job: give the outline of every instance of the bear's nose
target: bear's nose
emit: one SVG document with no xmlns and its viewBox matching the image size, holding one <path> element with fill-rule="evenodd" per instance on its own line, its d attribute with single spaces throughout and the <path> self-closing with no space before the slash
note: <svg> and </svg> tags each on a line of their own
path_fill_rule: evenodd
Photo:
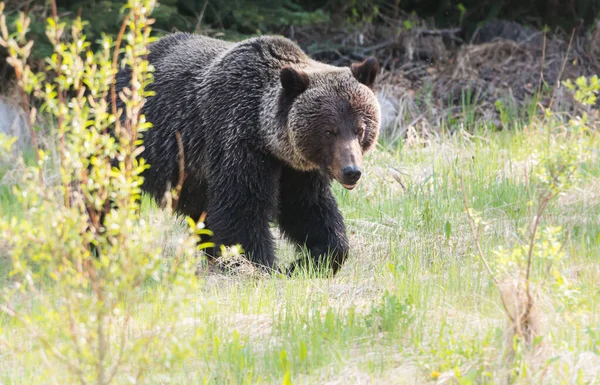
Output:
<svg viewBox="0 0 600 385">
<path fill-rule="evenodd" d="M 345 184 L 352 185 L 354 184 L 360 179 L 361 175 L 361 171 L 360 167 L 353 165 L 351 166 L 347 166 L 342 169 L 342 176 Z"/>
</svg>

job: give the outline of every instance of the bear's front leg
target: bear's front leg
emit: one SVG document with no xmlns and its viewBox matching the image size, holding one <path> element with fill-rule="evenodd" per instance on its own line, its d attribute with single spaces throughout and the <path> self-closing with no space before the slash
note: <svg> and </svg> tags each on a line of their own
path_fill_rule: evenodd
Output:
<svg viewBox="0 0 600 385">
<path fill-rule="evenodd" d="M 281 181 L 279 205 L 279 226 L 286 237 L 300 246 L 306 246 L 309 252 L 315 268 L 336 274 L 347 258 L 349 249 L 344 222 L 334 197 L 332 193 L 329 180 L 318 172 L 300 172 L 287 168 L 283 168 L 281 176 Z M 289 272 L 301 267 L 306 267 L 307 263 L 306 259 L 300 259 L 293 264 Z"/>
<path fill-rule="evenodd" d="M 264 268 L 272 268 L 275 262 L 274 244 L 269 225 L 269 221 L 276 209 L 279 175 L 280 169 L 276 162 L 265 155 L 242 151 L 238 151 L 234 154 L 215 157 L 218 161 L 212 164 L 211 171 L 208 176 L 206 225 L 213 233 L 212 241 L 216 244 L 217 252 L 211 252 L 217 258 L 220 245 L 231 246 L 240 244 L 244 251 L 245 256 L 252 262 Z"/>
</svg>

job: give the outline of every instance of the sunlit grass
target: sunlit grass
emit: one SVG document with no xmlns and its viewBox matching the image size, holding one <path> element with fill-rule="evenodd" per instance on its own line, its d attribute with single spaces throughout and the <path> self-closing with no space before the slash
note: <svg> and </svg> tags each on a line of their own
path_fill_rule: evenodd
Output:
<svg viewBox="0 0 600 385">
<path fill-rule="evenodd" d="M 194 340 L 195 352 L 181 366 L 173 368 L 170 378 L 157 377 L 154 383 L 281 384 L 288 371 L 293 384 L 338 384 L 505 383 L 510 370 L 504 358 L 506 318 L 496 289 L 475 255 L 474 243 L 465 216 L 459 177 L 463 177 L 470 205 L 484 215 L 488 225 L 481 237 L 483 251 L 492 258 L 491 250 L 523 241 L 517 230 L 531 222 L 531 200 L 536 198 L 528 177 L 533 149 L 543 150 L 544 143 L 529 131 L 456 135 L 431 142 L 424 146 L 381 147 L 366 158 L 366 176 L 352 193 L 334 184 L 334 189 L 347 224 L 353 254 L 338 276 L 330 280 L 301 274 L 293 278 L 236 276 L 214 273 L 201 273 L 201 290 L 184 294 L 192 297 L 192 305 L 181 314 L 166 314 L 161 307 L 162 299 L 173 294 L 165 287 L 151 287 L 135 301 L 130 333 L 144 333 L 159 325 L 176 328 L 178 338 Z M 596 153 L 583 167 L 584 173 L 576 186 L 551 204 L 543 225 L 561 225 L 567 234 L 568 278 L 580 285 L 587 306 L 576 319 L 568 319 L 557 310 L 556 300 L 545 292 L 539 300 L 544 328 L 544 348 L 529 377 L 547 384 L 577 384 L 600 383 L 600 290 L 600 164 Z M 17 356 L 0 349 L 0 384 L 31 384 L 41 364 L 36 342 L 5 315 L 0 313 L 1 337 L 12 342 L 18 341 L 23 350 Z M 183 227 L 145 198 L 141 215 L 168 230 L 160 243 L 168 243 L 183 235 Z M 283 262 L 294 258 L 294 248 L 280 240 L 278 255 Z M 2 192 L 2 209 L 13 207 L 10 198 Z M 29 306 L 35 315 L 35 304 L 24 298 L 20 306 Z M 11 280 L 2 272 L 2 285 Z M 5 258 L 0 271 L 8 270 Z"/>
</svg>

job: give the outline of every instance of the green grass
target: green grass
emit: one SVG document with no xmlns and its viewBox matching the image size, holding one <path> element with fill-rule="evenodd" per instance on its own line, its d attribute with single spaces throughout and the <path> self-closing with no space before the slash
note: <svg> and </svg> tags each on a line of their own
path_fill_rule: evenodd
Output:
<svg viewBox="0 0 600 385">
<path fill-rule="evenodd" d="M 0 161 L 0 214 L 10 216 L 15 216 L 20 217 L 22 209 L 17 199 L 13 194 L 12 189 L 11 182 L 18 179 L 18 172 L 14 166 L 14 165 Z M 36 161 L 35 156 L 35 152 L 29 148 L 25 148 L 22 152 L 23 161 L 25 165 L 30 166 L 35 165 Z M 8 172 L 11 175 L 7 175 Z"/>
<path fill-rule="evenodd" d="M 352 250 L 351 258 L 334 279 L 300 276 L 289 279 L 275 276 L 264 278 L 205 273 L 200 291 L 186 294 L 194 299 L 183 315 L 161 312 L 161 297 L 174 295 L 160 286 L 142 294 L 132 306 L 136 331 L 148 329 L 157 323 L 176 327 L 178 338 L 198 338 L 191 359 L 171 371 L 170 378 L 156 377 L 153 383 L 194 384 L 281 384 L 287 371 L 293 384 L 504 384 L 510 369 L 504 356 L 506 319 L 496 288 L 477 257 L 464 210 L 459 178 L 463 177 L 470 206 L 483 213 L 489 227 L 480 235 L 483 252 L 493 260 L 492 250 L 523 241 L 517 230 L 532 221 L 530 201 L 536 197 L 526 177 L 532 149 L 543 145 L 529 134 L 520 132 L 481 133 L 471 138 L 460 134 L 424 146 L 381 147 L 366 158 L 366 176 L 352 193 L 335 184 L 334 189 L 347 224 Z M 538 301 L 542 315 L 544 350 L 529 363 L 528 374 L 520 383 L 569 384 L 600 383 L 600 196 L 600 165 L 597 155 L 584 163 L 584 173 L 577 185 L 551 204 L 542 225 L 561 225 L 569 235 L 565 247 L 569 255 L 566 276 L 581 288 L 584 305 L 579 318 L 569 320 L 560 310 L 558 301 L 546 287 Z M 13 355 L 0 348 L 0 384 L 29 384 L 40 372 L 40 355 L 33 337 L 0 312 L 0 336 L 23 347 L 22 355 Z M 164 215 L 146 198 L 142 215 L 163 222 L 174 219 Z M 1 212 L 14 214 L 14 201 L 0 189 Z M 278 254 L 283 261 L 292 260 L 294 249 L 280 240 Z M 181 235 L 181 226 L 175 223 L 161 242 L 169 242 Z M 24 299 L 24 306 L 36 307 Z M 4 284 L 10 282 L 3 272 Z M 7 271 L 6 261 L 0 271 Z M 146 377 L 152 378 L 152 367 Z"/>
</svg>

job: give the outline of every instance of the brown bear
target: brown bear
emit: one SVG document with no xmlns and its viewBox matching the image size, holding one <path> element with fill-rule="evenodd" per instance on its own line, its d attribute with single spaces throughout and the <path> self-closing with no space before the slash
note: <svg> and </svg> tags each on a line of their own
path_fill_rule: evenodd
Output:
<svg viewBox="0 0 600 385">
<path fill-rule="evenodd" d="M 373 57 L 347 67 L 336 67 L 312 60 L 294 42 L 282 37 L 264 36 L 233 43 L 194 34 L 176 33 L 162 38 L 151 45 L 148 59 L 155 69 L 153 82 L 149 88 L 156 93 L 145 101 L 143 113 L 154 126 L 143 134 L 144 151 L 141 155 L 151 166 L 144 174 L 143 189 L 160 201 L 170 186 L 176 186 L 179 179 L 179 151 L 176 133 L 180 134 L 183 146 L 185 177 L 176 211 L 197 220 L 206 212 L 206 225 L 214 234 L 212 240 L 217 246 L 208 253 L 217 258 L 220 245 L 241 245 L 248 259 L 262 267 L 271 268 L 275 263 L 274 244 L 269 223 L 275 221 L 288 239 L 307 249 L 315 266 L 327 268 L 336 273 L 347 257 L 349 248 L 344 223 L 331 190 L 330 182 L 334 179 L 348 189 L 354 188 L 361 176 L 363 154 L 376 144 L 380 123 L 380 108 L 372 87 L 379 70 L 377 61 Z M 129 84 L 130 74 L 125 68 L 117 76 L 117 91 Z M 293 267 L 301 266 L 307 260 L 301 258 Z"/>
</svg>

